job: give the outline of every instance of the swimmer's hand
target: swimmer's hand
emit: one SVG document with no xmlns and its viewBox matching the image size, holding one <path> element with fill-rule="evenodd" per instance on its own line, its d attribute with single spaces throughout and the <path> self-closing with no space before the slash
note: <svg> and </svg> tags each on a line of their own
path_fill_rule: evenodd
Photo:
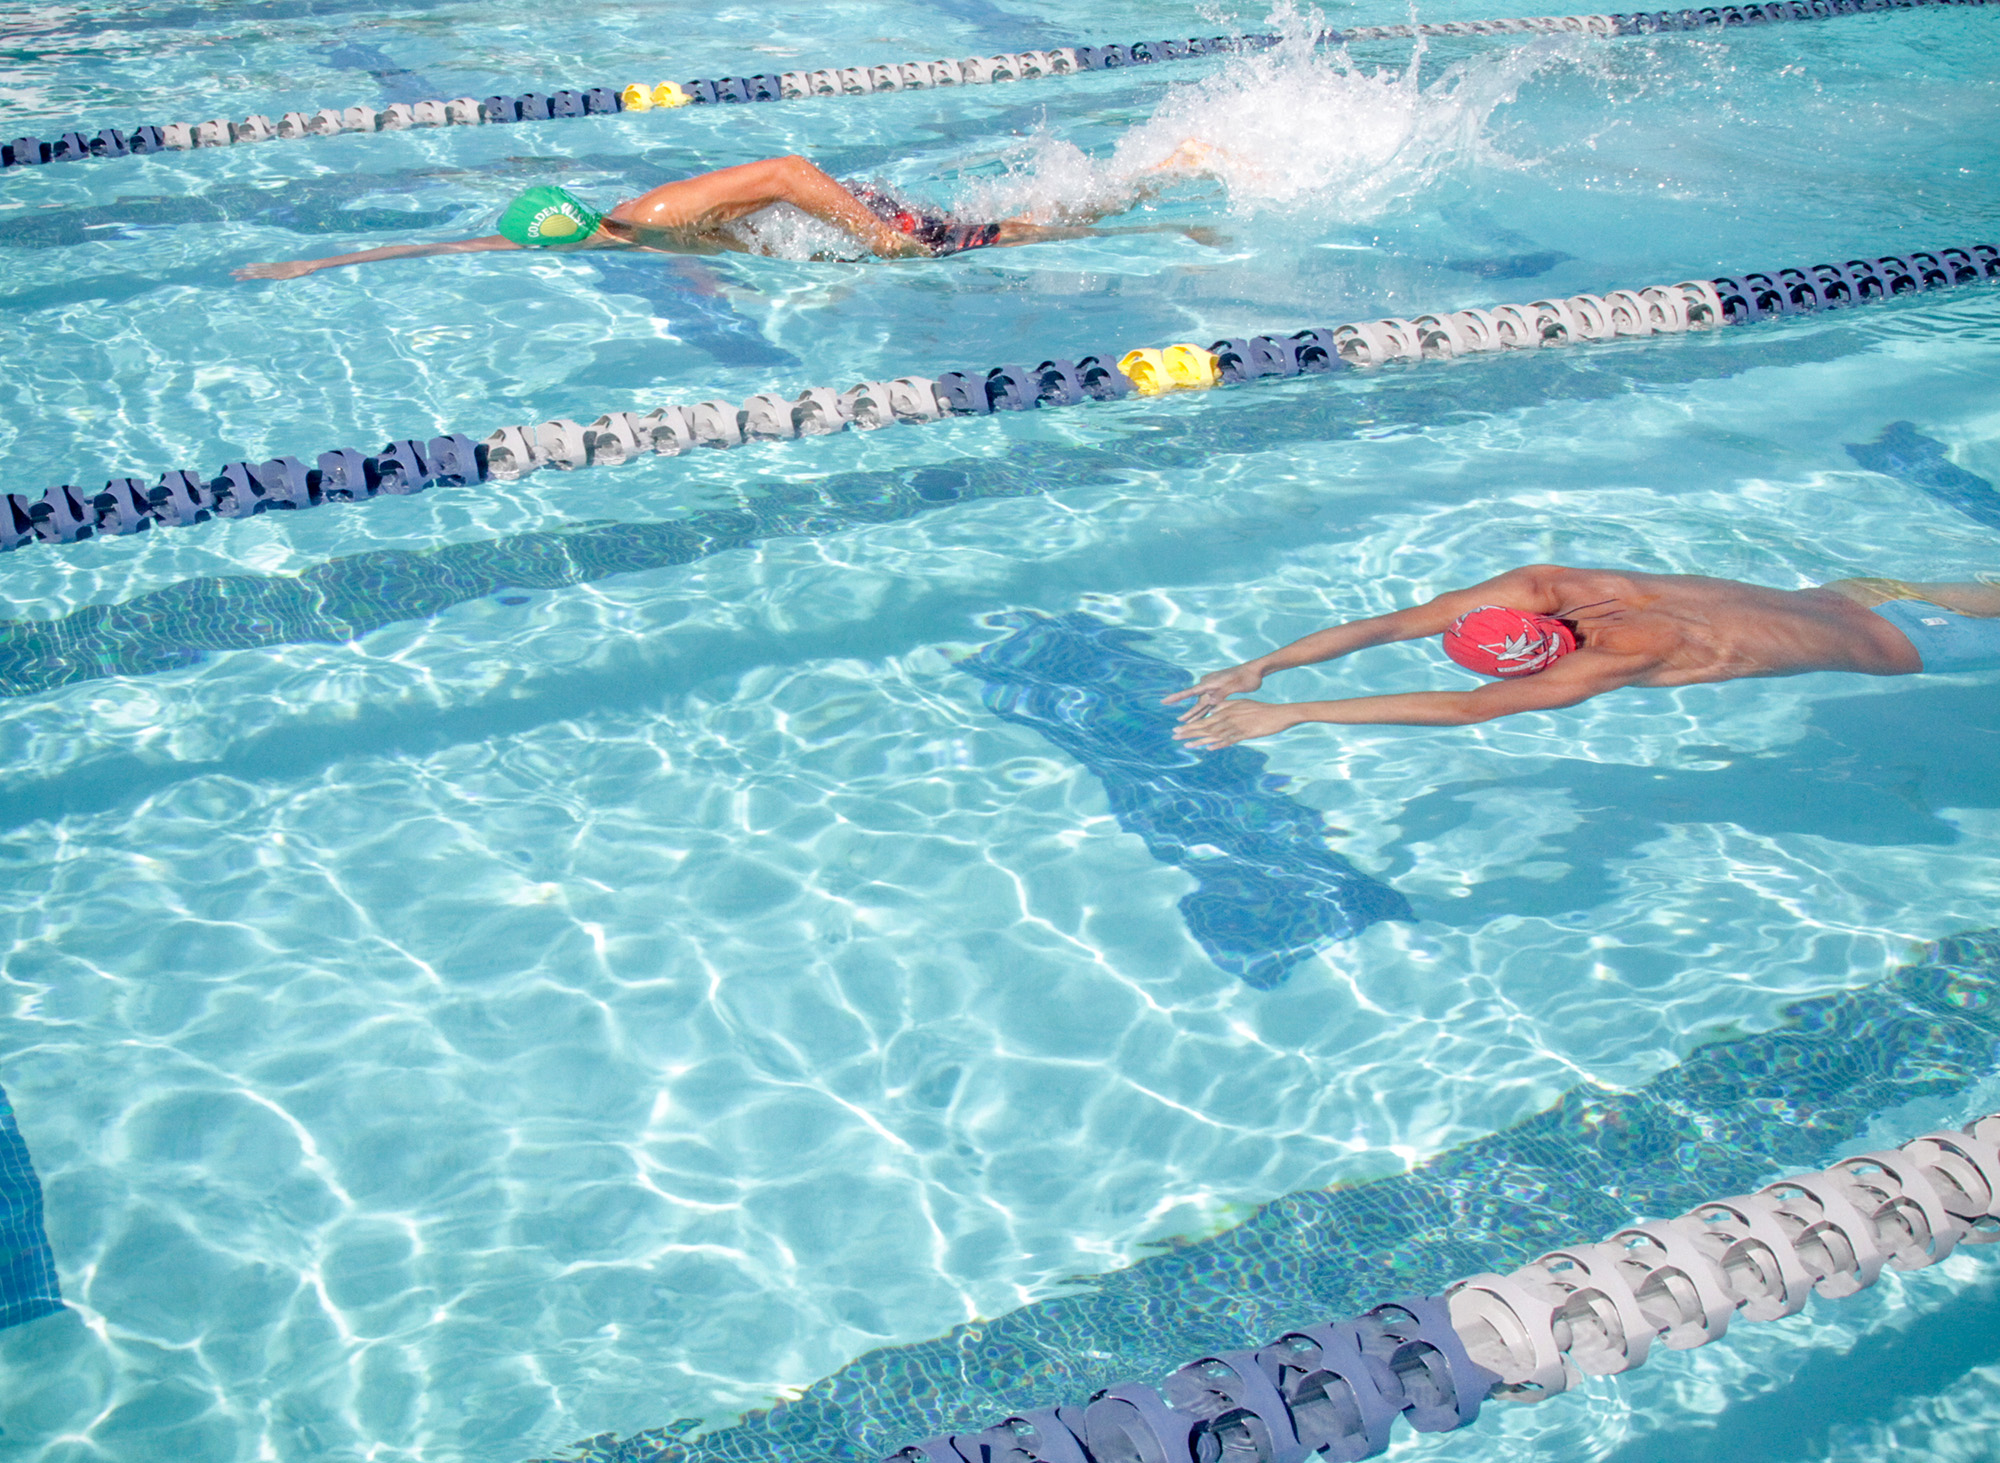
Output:
<svg viewBox="0 0 2000 1463">
<path fill-rule="evenodd" d="M 289 280 L 309 275 L 319 267 L 319 261 L 290 261 L 248 264 L 232 271 L 233 277 L 238 280 L 270 279 L 275 280 Z"/>
<path fill-rule="evenodd" d="M 1242 741 L 1276 734 L 1304 721 L 1297 707 L 1250 701 L 1230 701 L 1204 713 L 1198 708 L 1173 731 L 1173 737 L 1199 750 L 1218 750 Z"/>
<path fill-rule="evenodd" d="M 1163 697 L 1161 704 L 1170 704 L 1191 697 L 1197 697 L 1196 704 L 1183 714 L 1180 720 L 1185 723 L 1207 714 L 1223 703 L 1228 697 L 1257 691 L 1262 685 L 1263 673 L 1252 664 L 1248 663 L 1205 675 L 1191 686 Z"/>
</svg>

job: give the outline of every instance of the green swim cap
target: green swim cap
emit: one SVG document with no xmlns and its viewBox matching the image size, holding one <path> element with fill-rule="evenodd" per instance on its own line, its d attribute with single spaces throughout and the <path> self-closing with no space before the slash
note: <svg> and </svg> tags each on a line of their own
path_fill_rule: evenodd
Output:
<svg viewBox="0 0 2000 1463">
<path fill-rule="evenodd" d="M 551 247 L 581 242 L 598 230 L 603 217 L 560 187 L 538 186 L 524 191 L 512 201 L 499 219 L 497 230 L 501 236 L 525 248 Z"/>
</svg>

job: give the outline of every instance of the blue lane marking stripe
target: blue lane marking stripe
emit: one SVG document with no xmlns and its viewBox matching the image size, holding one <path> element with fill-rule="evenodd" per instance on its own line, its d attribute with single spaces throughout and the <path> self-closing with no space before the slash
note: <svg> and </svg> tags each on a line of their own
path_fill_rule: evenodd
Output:
<svg viewBox="0 0 2000 1463">
<path fill-rule="evenodd" d="M 1919 432 L 1911 422 L 1899 421 L 1888 424 L 1873 443 L 1845 443 L 1845 451 L 1858 465 L 1904 483 L 1953 508 L 1986 527 L 2000 529 L 2000 494 L 1991 482 L 1950 462 L 1945 444 Z"/>
<path fill-rule="evenodd" d="M 0 1090 L 0 1328 L 12 1327 L 63 1310 L 52 1253 L 45 1234 L 42 1189 L 4 1090 Z"/>
<path fill-rule="evenodd" d="M 998 617 L 1015 632 L 967 661 L 966 668 L 982 678 L 987 707 L 1002 718 L 1034 729 L 1101 780 L 1121 827 L 1143 839 L 1151 856 L 1192 874 L 1200 886 L 1179 902 L 1190 932 L 1216 965 L 1257 988 L 1273 988 L 1325 941 L 1350 938 L 1374 922 L 1417 918 L 1403 894 L 1364 874 L 1327 846 L 1323 815 L 1278 791 L 1285 779 L 1266 776 L 1266 756 L 1243 746 L 1201 755 L 1171 740 L 1180 709 L 1159 705 L 1161 697 L 1190 683 L 1187 671 L 1133 648 L 1144 636 L 1081 613 L 1052 617 L 1029 613 Z"/>
</svg>

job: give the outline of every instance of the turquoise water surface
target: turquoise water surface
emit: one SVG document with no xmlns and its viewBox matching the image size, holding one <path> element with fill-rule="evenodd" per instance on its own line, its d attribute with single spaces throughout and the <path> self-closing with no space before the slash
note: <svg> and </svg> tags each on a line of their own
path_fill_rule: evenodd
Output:
<svg viewBox="0 0 2000 1463">
<path fill-rule="evenodd" d="M 14 553 L 0 562 L 0 918 L 6 1011 L 0 1073 L 41 1178 L 66 1312 L 0 1334 L 0 1457 L 57 1460 L 521 1460 L 600 1433 L 719 1432 L 865 1357 L 1066 1295 L 1177 1240 L 1217 1237 L 1277 1196 L 1399 1175 L 1530 1118 L 1579 1085 L 1642 1090 L 1711 1044 L 1768 1034 L 1802 997 L 1864 998 L 1931 942 L 2000 925 L 1995 677 L 1812 677 L 1642 691 L 1469 729 L 1304 728 L 1190 777 L 1192 804 L 1015 716 L 994 667 L 1017 652 L 1084 687 L 1203 670 L 1538 559 L 1736 577 L 1791 589 L 1851 574 L 1963 580 L 2000 570 L 1992 522 L 1847 452 L 1905 421 L 1965 473 L 2000 483 L 2000 291 L 1987 285 L 1749 328 L 746 447 Z M 0 487 L 12 492 L 518 423 L 1548 297 L 2000 238 L 2000 16 L 1930 9 L 1694 36 L 1360 44 L 984 88 L 297 141 L 0 174 Z M 826 5 L 90 2 L 0 18 L 0 135 L 1269 28 L 1301 35 L 1310 16 L 1131 0 L 882 0 Z M 1576 1460 L 1666 1456 L 1691 1421 L 1778 1448 L 1756 1406 L 1826 1419 L 1790 1456 L 1990 1458 L 1999 1345 L 1873 1396 L 1826 1367 L 1926 1332 L 1995 1326 L 1992 1262 L 1976 1255 L 1448 1438 L 1403 1439 L 1399 1457 Z M 236 284 L 234 266 L 483 233 L 521 187 L 558 181 L 601 206 L 677 175 L 788 152 L 973 213 L 1112 202 L 1185 136 L 1226 150 L 1219 180 L 1174 186 L 1117 222 L 1169 228 L 900 265 L 830 261 L 796 219 L 755 220 L 759 254 L 690 259 L 472 254 Z M 1827 1081 L 1877 1143 L 1997 1105 L 1976 1046 L 1918 1099 Z M 1422 643 L 1293 673 L 1271 688 L 1296 700 L 1470 683 Z M 767 1456 L 862 1458 L 911 1439 L 858 1409 Z M 1138 1375 L 1155 1361 L 1138 1327 L 1090 1353 L 1105 1375 Z M 907 1423 L 948 1415 L 955 1379 L 926 1376 Z M 1273 1288 L 1243 1330 L 1321 1301 Z M 1406 20 L 1380 4 L 1326 9 L 1333 25 Z M 1347 924 L 1324 912 L 1356 889 L 1377 902 Z M 1451 0 L 1425 20 L 1511 13 Z"/>
</svg>

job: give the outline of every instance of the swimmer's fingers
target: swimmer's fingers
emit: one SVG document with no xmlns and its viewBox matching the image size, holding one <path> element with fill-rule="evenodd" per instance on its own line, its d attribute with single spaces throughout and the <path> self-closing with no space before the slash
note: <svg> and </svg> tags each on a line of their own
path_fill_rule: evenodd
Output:
<svg viewBox="0 0 2000 1463">
<path fill-rule="evenodd" d="M 1272 735 L 1297 724 L 1299 717 L 1292 706 L 1245 701 L 1233 701 L 1216 710 L 1196 724 L 1183 724 L 1175 729 L 1173 737 L 1199 750 L 1218 750 L 1242 741 Z"/>
<path fill-rule="evenodd" d="M 1260 689 L 1263 675 L 1242 665 L 1203 676 L 1192 685 L 1163 697 L 1161 704 L 1171 704 L 1192 696 L 1199 698 L 1196 705 L 1183 716 L 1184 721 L 1211 710 L 1231 696 Z"/>
<path fill-rule="evenodd" d="M 1226 702 L 1228 693 L 1211 690 L 1201 691 L 1195 704 L 1184 712 L 1178 720 L 1183 723 L 1205 718 Z"/>
<path fill-rule="evenodd" d="M 1168 705 L 1193 697 L 1197 698 L 1196 703 L 1185 712 L 1181 719 L 1186 720 L 1206 712 L 1222 702 L 1228 694 L 1209 684 L 1205 680 L 1162 697 L 1161 704 Z"/>
</svg>

